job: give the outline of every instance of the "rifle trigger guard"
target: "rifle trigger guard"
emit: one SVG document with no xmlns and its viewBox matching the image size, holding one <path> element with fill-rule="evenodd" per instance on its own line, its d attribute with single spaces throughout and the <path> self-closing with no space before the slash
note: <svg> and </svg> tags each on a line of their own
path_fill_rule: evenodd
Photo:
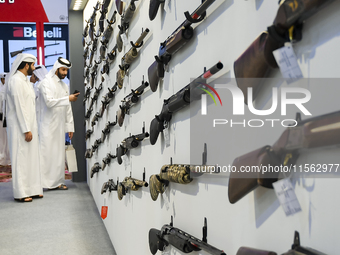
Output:
<svg viewBox="0 0 340 255">
<path fill-rule="evenodd" d="M 192 23 L 197 23 L 202 21 L 206 16 L 206 11 L 197 19 L 193 19 L 188 11 L 184 13 L 185 16 L 188 21 Z"/>
<path fill-rule="evenodd" d="M 138 45 L 137 46 L 132 42 L 134 41 L 130 41 L 130 45 L 131 44 L 133 48 L 139 48 L 143 46 L 143 41 Z"/>
</svg>

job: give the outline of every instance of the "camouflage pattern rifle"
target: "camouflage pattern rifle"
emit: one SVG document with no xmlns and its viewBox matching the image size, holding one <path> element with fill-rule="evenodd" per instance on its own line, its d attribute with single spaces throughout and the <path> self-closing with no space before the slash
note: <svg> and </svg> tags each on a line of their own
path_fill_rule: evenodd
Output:
<svg viewBox="0 0 340 255">
<path fill-rule="evenodd" d="M 110 193 L 112 191 L 117 191 L 118 185 L 118 180 L 116 185 L 116 183 L 114 183 L 113 179 L 109 179 L 108 182 L 103 183 L 102 189 L 101 190 L 101 194 L 106 193 L 106 192 L 108 189 Z"/>
<path fill-rule="evenodd" d="M 148 183 L 146 182 L 145 181 L 145 170 L 144 168 L 143 179 L 144 180 L 139 180 L 131 177 L 131 173 L 130 172 L 130 177 L 125 177 L 123 181 L 118 183 L 118 190 L 117 188 L 118 199 L 121 200 L 125 196 L 129 189 L 130 190 L 137 191 L 141 187 L 148 187 Z"/>
<path fill-rule="evenodd" d="M 145 88 L 149 86 L 148 82 L 144 82 L 144 76 L 143 79 L 142 83 L 138 88 L 134 90 L 132 89 L 130 94 L 128 95 L 121 101 L 123 103 L 118 107 L 120 108 L 118 111 L 118 123 L 120 127 L 122 126 L 125 118 L 125 114 L 129 114 L 130 107 L 139 102 L 139 99 L 140 97 L 143 93 Z"/>
<path fill-rule="evenodd" d="M 96 25 L 96 19 L 97 11 L 98 11 L 100 6 L 100 2 L 98 1 L 96 5 L 96 6 L 93 7 L 94 9 L 89 21 L 85 21 L 88 22 L 90 27 L 89 28 L 89 34 L 92 41 L 95 39 L 93 37 Z"/>
<path fill-rule="evenodd" d="M 107 153 L 107 155 L 104 159 L 103 157 L 102 163 L 103 162 L 102 166 L 102 170 L 104 170 L 106 166 L 106 165 L 110 165 L 112 159 L 116 158 L 116 155 L 112 155 L 111 153 Z"/>
<path fill-rule="evenodd" d="M 155 60 L 152 65 L 148 69 L 148 78 L 152 92 L 156 92 L 158 86 L 159 80 L 164 77 L 165 66 L 169 63 L 173 55 L 179 50 L 189 41 L 193 38 L 194 31 L 191 25 L 195 23 L 201 22 L 206 16 L 206 11 L 209 7 L 215 0 L 206 0 L 190 15 L 187 11 L 185 14 L 186 20 L 167 38 L 164 42 L 160 44 L 159 52 L 158 56 L 155 56 Z"/>
<path fill-rule="evenodd" d="M 109 135 L 111 131 L 111 128 L 115 126 L 117 124 L 117 114 L 116 117 L 116 121 L 114 122 L 110 122 L 109 120 L 107 124 L 106 122 L 105 128 L 102 131 L 101 139 L 102 143 L 105 141 L 107 135 Z"/>
<path fill-rule="evenodd" d="M 116 156 L 117 154 L 117 160 L 119 164 L 122 164 L 122 156 L 124 155 L 131 149 L 138 147 L 140 142 L 144 140 L 145 138 L 149 137 L 149 133 L 147 132 L 145 132 L 145 127 L 143 126 L 141 134 L 135 135 L 130 136 L 124 139 L 117 149 Z"/>
<path fill-rule="evenodd" d="M 206 218 L 204 219 L 203 234 L 202 240 L 199 239 L 180 229 L 173 227 L 173 218 L 171 215 L 171 220 L 170 224 L 166 224 L 159 230 L 153 228 L 149 230 L 149 247 L 152 254 L 156 254 L 158 250 L 160 251 L 164 251 L 166 246 L 171 245 L 181 251 L 185 253 L 191 253 L 191 252 L 203 250 L 210 254 L 217 255 L 227 255 L 224 251 L 217 248 L 207 243 L 207 222 Z"/>
<path fill-rule="evenodd" d="M 182 184 L 187 184 L 193 181 L 193 177 L 198 177 L 206 173 L 219 173 L 220 169 L 216 166 L 208 165 L 196 165 L 174 164 L 168 165 L 163 165 L 159 174 L 151 175 L 149 181 L 150 194 L 153 201 L 157 200 L 159 194 L 163 194 L 166 188 L 169 184 L 171 182 Z"/>
<path fill-rule="evenodd" d="M 121 18 L 121 24 L 122 25 L 118 26 L 119 30 L 119 32 L 117 35 L 116 40 L 119 53 L 120 52 L 122 51 L 123 43 L 121 36 L 123 34 L 128 30 L 130 23 L 136 9 L 135 2 L 139 0 L 131 0 L 130 4 L 126 9 L 124 13 Z"/>
<path fill-rule="evenodd" d="M 85 154 L 85 158 L 90 158 L 94 155 L 93 154 L 92 148 L 90 148 L 86 150 Z"/>
<path fill-rule="evenodd" d="M 156 17 L 160 4 L 164 3 L 166 1 L 164 0 L 150 0 L 149 11 L 149 17 L 151 21 Z"/>
<path fill-rule="evenodd" d="M 96 162 L 91 169 L 91 175 L 90 175 L 92 179 L 95 173 L 99 172 L 99 171 L 101 168 L 100 164 L 97 162 Z"/>
<path fill-rule="evenodd" d="M 110 4 L 111 0 L 104 0 L 102 4 L 101 9 L 100 11 L 101 15 L 99 19 L 99 30 L 102 34 L 104 30 L 104 20 L 106 19 L 106 15 L 108 11 L 108 7 Z"/>
<path fill-rule="evenodd" d="M 92 130 L 90 129 L 89 128 L 86 132 L 85 136 L 85 140 L 88 140 L 86 139 L 90 138 L 91 134 L 94 132 L 92 128 Z"/>
<path fill-rule="evenodd" d="M 237 84 L 245 96 L 245 102 L 247 105 L 247 87 L 253 87 L 253 95 L 252 99 L 254 100 L 258 94 L 263 84 L 263 78 L 268 77 L 272 69 L 277 67 L 277 64 L 272 53 L 275 50 L 282 47 L 285 42 L 291 41 L 296 42 L 302 40 L 302 32 L 303 22 L 322 8 L 334 0 L 283 0 L 278 2 L 280 5 L 278 10 L 273 25 L 267 28 L 267 31 L 262 32 L 255 40 L 242 54 L 234 63 L 234 70 Z M 247 78 L 258 78 L 256 79 L 245 79 Z"/>
<path fill-rule="evenodd" d="M 113 86 L 112 88 L 108 88 L 109 91 L 108 92 L 104 97 L 103 95 L 104 100 L 101 101 L 102 103 L 100 115 L 100 117 L 102 117 L 107 107 L 111 101 L 114 97 L 115 93 L 117 89 L 117 81 Z"/>
<path fill-rule="evenodd" d="M 202 94 L 205 93 L 202 88 L 206 89 L 205 84 L 208 78 L 215 74 L 223 68 L 223 63 L 219 62 L 205 72 L 175 94 L 165 100 L 160 114 L 155 116 L 150 125 L 150 142 L 153 146 L 155 144 L 158 138 L 159 133 L 169 126 L 167 125 L 171 119 L 174 112 L 178 111 L 187 106 L 193 101 L 200 99 Z"/>
<path fill-rule="evenodd" d="M 323 115 L 308 119 L 302 121 L 298 113 L 296 119 L 297 125 L 287 128 L 273 146 L 268 145 L 239 157 L 234 160 L 233 165 L 237 170 L 230 173 L 228 189 L 228 195 L 230 203 L 235 203 L 250 192 L 259 186 L 273 189 L 272 184 L 278 180 L 279 176 L 279 172 L 271 171 L 263 171 L 263 166 L 270 167 L 279 167 L 283 166 L 289 168 L 293 167 L 299 156 L 300 150 L 336 145 L 340 145 L 340 110 L 329 114 Z M 259 171 L 247 172 L 241 172 L 241 167 L 249 167 L 253 169 L 259 169 Z"/>
<path fill-rule="evenodd" d="M 300 239 L 299 232 L 295 231 L 294 237 L 294 241 L 290 250 L 282 254 L 283 255 L 326 255 L 326 254 L 308 247 L 304 247 L 300 245 Z M 247 247 L 240 247 L 236 255 L 277 255 L 277 253 L 276 252 L 260 250 Z"/>
<path fill-rule="evenodd" d="M 137 57 L 139 55 L 139 51 L 137 49 L 141 48 L 143 45 L 143 41 L 149 32 L 149 31 L 148 27 L 146 29 L 137 40 L 134 44 L 132 41 L 130 42 L 132 46 L 130 50 L 123 56 L 121 61 L 121 65 L 119 65 L 119 69 L 116 76 L 116 80 L 118 84 L 119 89 L 122 89 L 123 85 L 124 78 L 130 66 Z"/>
</svg>

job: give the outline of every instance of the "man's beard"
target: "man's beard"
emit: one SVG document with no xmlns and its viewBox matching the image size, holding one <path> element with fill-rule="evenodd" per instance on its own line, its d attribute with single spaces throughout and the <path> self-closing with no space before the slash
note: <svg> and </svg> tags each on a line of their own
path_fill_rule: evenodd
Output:
<svg viewBox="0 0 340 255">
<path fill-rule="evenodd" d="M 34 74 L 33 73 L 33 70 L 30 65 L 28 71 L 27 69 L 27 74 L 30 75 Z"/>
<path fill-rule="evenodd" d="M 59 70 L 57 70 L 57 75 L 59 79 L 63 79 L 67 76 L 65 75 L 60 74 Z"/>
</svg>

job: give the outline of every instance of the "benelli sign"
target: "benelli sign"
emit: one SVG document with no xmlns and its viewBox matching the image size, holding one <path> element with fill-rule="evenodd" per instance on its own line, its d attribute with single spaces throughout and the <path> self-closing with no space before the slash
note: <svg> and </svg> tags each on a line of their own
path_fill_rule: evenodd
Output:
<svg viewBox="0 0 340 255">
<path fill-rule="evenodd" d="M 34 30 L 30 27 L 14 27 L 13 36 L 13 37 L 17 37 L 32 38 L 32 37 L 36 38 L 36 30 Z M 44 38 L 61 38 L 62 36 L 62 29 L 59 27 L 53 27 L 52 30 L 44 31 Z"/>
</svg>

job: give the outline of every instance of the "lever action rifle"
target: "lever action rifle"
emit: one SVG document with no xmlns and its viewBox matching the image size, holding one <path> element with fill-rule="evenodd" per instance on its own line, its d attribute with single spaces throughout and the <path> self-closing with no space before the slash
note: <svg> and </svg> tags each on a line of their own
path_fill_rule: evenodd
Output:
<svg viewBox="0 0 340 255">
<path fill-rule="evenodd" d="M 104 20 L 106 19 L 106 15 L 108 11 L 108 7 L 110 4 L 111 0 L 104 0 L 102 4 L 101 9 L 100 11 L 101 15 L 99 19 L 99 30 L 102 34 L 104 30 Z"/>
<path fill-rule="evenodd" d="M 174 164 L 168 165 L 163 165 L 161 169 L 159 174 L 151 175 L 149 181 L 150 187 L 150 194 L 153 201 L 157 200 L 159 194 L 163 194 L 166 188 L 169 184 L 171 182 L 182 184 L 187 184 L 193 181 L 193 177 L 198 177 L 206 173 L 219 173 L 220 169 L 216 166 L 208 165 L 201 165 L 203 166 L 196 165 Z"/>
<path fill-rule="evenodd" d="M 131 177 L 131 173 L 130 172 L 130 177 L 125 177 L 123 181 L 118 183 L 118 190 L 117 188 L 118 199 L 121 200 L 125 196 L 129 189 L 130 190 L 137 191 L 141 187 L 148 187 L 148 183 L 146 182 L 145 181 L 145 170 L 144 168 L 143 179 L 144 180 L 139 180 Z"/>
<path fill-rule="evenodd" d="M 302 34 L 303 22 L 322 8 L 334 0 L 283 0 L 278 2 L 280 5 L 275 18 L 274 23 L 258 36 L 255 40 L 234 63 L 234 70 L 237 84 L 245 96 L 245 102 L 247 105 L 247 88 L 252 86 L 253 92 L 252 99 L 254 100 L 258 94 L 263 84 L 263 78 L 268 77 L 272 68 L 276 68 L 277 64 L 275 60 L 272 52 L 277 49 L 282 47 L 287 42 L 297 42 L 302 40 Z M 256 79 L 245 79 L 247 78 L 258 78 Z"/>
<path fill-rule="evenodd" d="M 114 11 L 114 12 L 110 20 L 107 20 L 108 24 L 108 25 L 105 30 L 103 34 L 102 40 L 101 42 L 102 44 L 100 50 L 100 56 L 102 60 L 103 58 L 104 60 L 105 56 L 107 45 L 111 38 L 113 33 L 113 25 L 116 21 L 116 17 L 117 11 Z"/>
<path fill-rule="evenodd" d="M 116 185 L 113 180 L 114 179 L 109 179 L 108 182 L 103 183 L 102 189 L 101 190 L 101 194 L 106 193 L 107 190 L 109 190 L 109 192 L 113 191 L 117 191 L 118 184 L 118 180 Z"/>
<path fill-rule="evenodd" d="M 107 155 L 104 159 L 103 157 L 102 163 L 103 162 L 102 168 L 103 172 L 104 170 L 106 166 L 106 165 L 110 165 L 112 159 L 116 158 L 116 155 L 112 155 L 111 153 L 107 153 Z"/>
<path fill-rule="evenodd" d="M 126 154 L 128 151 L 129 150 L 138 147 L 140 142 L 144 140 L 145 138 L 149 137 L 149 133 L 147 132 L 145 132 L 145 128 L 143 125 L 142 132 L 142 133 L 137 135 L 133 135 L 124 139 L 117 149 L 117 153 L 116 151 L 117 156 L 117 160 L 119 164 L 122 164 L 122 156 Z"/>
<path fill-rule="evenodd" d="M 153 146 L 155 144 L 158 138 L 159 133 L 169 126 L 168 124 L 172 117 L 172 114 L 188 105 L 193 101 L 200 99 L 202 94 L 206 92 L 201 88 L 206 88 L 205 84 L 207 79 L 218 72 L 223 68 L 223 64 L 219 61 L 218 63 L 205 72 L 190 83 L 175 94 L 169 98 L 165 100 L 160 114 L 155 116 L 150 125 L 150 142 Z"/>
<path fill-rule="evenodd" d="M 210 254 L 217 255 L 227 255 L 223 250 L 220 250 L 213 246 L 207 243 L 207 221 L 204 217 L 203 236 L 202 240 L 199 239 L 187 233 L 180 229 L 173 227 L 173 218 L 171 215 L 171 220 L 170 224 L 166 224 L 159 230 L 153 228 L 149 230 L 149 247 L 152 254 L 156 254 L 158 250 L 164 251 L 166 246 L 171 245 L 181 251 L 185 253 L 190 253 L 194 251 L 198 251 L 203 250 Z"/>
<path fill-rule="evenodd" d="M 16 51 L 12 52 L 10 52 L 10 54 L 12 58 L 19 54 L 25 52 L 23 51 L 35 50 L 38 48 L 36 47 L 28 47 L 24 48 L 21 50 Z M 44 46 L 44 48 L 48 47 L 49 46 L 59 45 L 61 43 L 56 43 L 52 44 L 49 44 Z"/>
<path fill-rule="evenodd" d="M 159 52 L 158 56 L 155 56 L 155 60 L 152 65 L 148 69 L 148 78 L 150 85 L 152 91 L 155 92 L 157 89 L 159 80 L 164 77 L 164 73 L 165 67 L 170 61 L 173 55 L 179 50 L 192 38 L 194 34 L 194 30 L 191 25 L 195 23 L 201 22 L 205 17 L 207 8 L 216 0 L 204 0 L 202 3 L 191 15 L 187 12 L 184 12 L 186 19 L 164 42 L 160 44 Z"/>
<path fill-rule="evenodd" d="M 124 78 L 130 66 L 137 57 L 139 55 L 139 51 L 137 49 L 141 48 L 142 47 L 144 38 L 146 37 L 149 32 L 149 31 L 148 27 L 140 36 L 134 44 L 132 41 L 130 43 L 132 46 L 130 50 L 123 56 L 121 61 L 121 65 L 119 65 L 119 69 L 117 73 L 116 78 L 118 85 L 119 89 L 122 89 L 123 85 Z"/>
<path fill-rule="evenodd" d="M 150 0 L 149 11 L 149 17 L 151 21 L 156 17 L 160 4 L 165 2 L 165 0 Z"/>
<path fill-rule="evenodd" d="M 340 145 L 340 111 L 331 113 L 308 119 L 302 121 L 299 113 L 296 119 L 297 125 L 287 128 L 273 146 L 268 145 L 239 157 L 234 160 L 233 164 L 236 168 L 236 171 L 230 173 L 228 189 L 228 195 L 230 203 L 235 203 L 250 192 L 259 186 L 269 188 L 273 188 L 272 184 L 278 180 L 279 176 L 279 172 L 263 171 L 263 165 L 271 168 L 284 166 L 290 168 L 294 166 L 302 149 L 309 149 L 336 145 Z M 260 169 L 259 171 L 247 172 L 241 172 L 241 167 L 249 167 L 252 169 Z"/>
<path fill-rule="evenodd" d="M 114 97 L 115 93 L 117 89 L 117 81 L 113 86 L 112 88 L 108 88 L 109 91 L 108 92 L 104 97 L 103 95 L 104 100 L 101 101 L 102 103 L 100 115 L 101 118 L 103 115 L 105 110 L 111 101 Z"/>
<path fill-rule="evenodd" d="M 294 241 L 290 250 L 282 254 L 283 255 L 326 255 L 326 254 L 308 247 L 304 247 L 300 245 L 300 239 L 299 232 L 295 231 L 294 237 Z M 255 249 L 247 247 L 240 247 L 236 255 L 277 255 L 277 253 L 276 252 L 260 250 Z"/>
<path fill-rule="evenodd" d="M 135 90 L 131 89 L 131 93 L 128 95 L 121 101 L 123 103 L 118 107 L 120 108 L 118 111 L 118 123 L 120 127 L 123 125 L 124 119 L 126 114 L 130 114 L 129 113 L 131 106 L 139 102 L 139 99 L 140 97 L 143 93 L 145 88 L 149 86 L 148 82 L 144 82 L 144 77 L 141 85 L 136 89 Z"/>
<path fill-rule="evenodd" d="M 116 39 L 118 50 L 120 52 L 122 51 L 123 43 L 121 36 L 122 34 L 126 33 L 127 29 L 129 28 L 130 22 L 134 14 L 136 9 L 135 2 L 139 0 L 131 0 L 130 4 L 125 11 L 121 18 L 121 25 L 117 27 L 120 29 Z"/>
<path fill-rule="evenodd" d="M 101 140 L 102 144 L 105 140 L 107 135 L 109 135 L 112 127 L 113 127 L 117 124 L 117 114 L 116 116 L 116 121 L 114 122 L 110 122 L 109 120 L 107 124 L 106 122 L 105 128 L 102 131 Z"/>
</svg>

